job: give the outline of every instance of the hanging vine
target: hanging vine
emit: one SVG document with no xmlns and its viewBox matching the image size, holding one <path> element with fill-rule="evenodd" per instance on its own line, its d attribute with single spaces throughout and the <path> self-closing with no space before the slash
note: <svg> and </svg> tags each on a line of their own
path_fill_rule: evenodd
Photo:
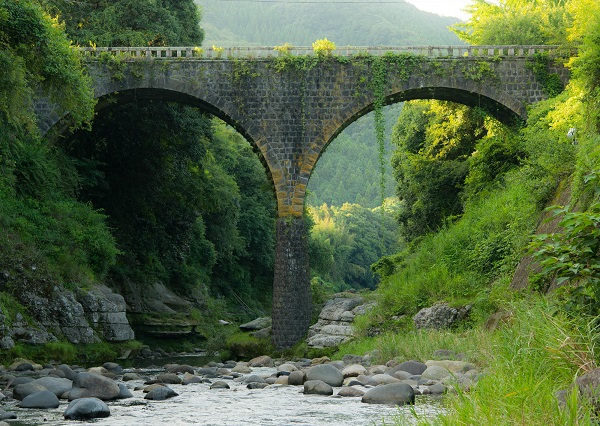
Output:
<svg viewBox="0 0 600 426">
<path fill-rule="evenodd" d="M 381 205 L 384 206 L 385 200 L 385 177 L 386 167 L 385 156 L 386 152 L 385 145 L 385 118 L 383 111 L 385 96 L 385 90 L 387 78 L 387 73 L 388 69 L 386 61 L 381 57 L 374 57 L 372 64 L 372 75 L 371 86 L 374 96 L 374 111 L 375 131 L 378 148 L 378 154 L 380 170 L 380 189 Z"/>
</svg>

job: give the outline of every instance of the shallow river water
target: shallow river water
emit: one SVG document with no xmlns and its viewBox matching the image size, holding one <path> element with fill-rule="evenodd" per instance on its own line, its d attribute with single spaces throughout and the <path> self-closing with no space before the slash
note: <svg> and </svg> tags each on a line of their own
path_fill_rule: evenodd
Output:
<svg viewBox="0 0 600 426">
<path fill-rule="evenodd" d="M 134 387 L 143 385 L 143 381 L 131 381 L 126 383 L 134 395 L 134 398 L 108 403 L 111 411 L 111 417 L 93 420 L 94 425 L 126 426 L 139 425 L 162 425 L 166 426 L 189 425 L 221 426 L 228 425 L 295 425 L 300 426 L 387 425 L 394 424 L 395 418 L 401 417 L 406 420 L 412 417 L 411 410 L 421 415 L 434 416 L 441 410 L 439 401 L 418 397 L 415 407 L 399 407 L 367 404 L 361 403 L 360 398 L 336 398 L 302 394 L 302 387 L 274 385 L 264 389 L 248 390 L 244 384 L 228 381 L 232 389 L 220 390 L 210 390 L 208 384 L 168 385 L 180 395 L 165 401 L 148 401 L 143 399 L 144 395 L 142 391 L 133 391 Z M 82 423 L 63 420 L 63 414 L 68 403 L 63 402 L 59 408 L 50 410 L 22 410 L 16 407 L 4 406 L 5 410 L 15 412 L 20 419 L 10 421 L 11 426 L 30 425 L 73 425 Z M 266 375 L 272 373 L 275 369 L 255 368 L 253 374 Z M 340 389 L 333 389 L 335 394 Z"/>
</svg>

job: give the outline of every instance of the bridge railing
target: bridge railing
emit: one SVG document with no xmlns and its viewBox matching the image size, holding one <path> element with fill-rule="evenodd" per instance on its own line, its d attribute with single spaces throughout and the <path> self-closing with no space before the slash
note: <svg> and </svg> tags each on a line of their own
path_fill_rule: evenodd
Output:
<svg viewBox="0 0 600 426">
<path fill-rule="evenodd" d="M 223 48 L 215 47 L 207 48 L 187 47 L 87 47 L 81 49 L 85 57 L 97 58 L 104 54 L 123 57 L 129 57 L 133 60 L 138 59 L 230 59 L 234 58 L 247 59 L 264 59 L 286 55 L 299 56 L 316 54 L 311 47 L 293 47 L 289 49 L 284 49 L 272 47 L 227 47 Z M 380 56 L 390 53 L 398 54 L 409 53 L 434 58 L 453 58 L 472 57 L 476 58 L 507 57 L 528 57 L 538 53 L 554 53 L 560 50 L 559 46 L 538 45 L 518 46 L 497 46 L 417 46 L 395 47 L 390 46 L 368 47 L 357 47 L 353 46 L 339 47 L 333 51 L 331 55 L 348 57 L 360 55 L 367 55 Z"/>
</svg>

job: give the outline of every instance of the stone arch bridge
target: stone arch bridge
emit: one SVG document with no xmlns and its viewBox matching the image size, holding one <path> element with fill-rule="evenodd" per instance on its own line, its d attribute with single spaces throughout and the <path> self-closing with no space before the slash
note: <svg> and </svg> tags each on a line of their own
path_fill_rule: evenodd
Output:
<svg viewBox="0 0 600 426">
<path fill-rule="evenodd" d="M 328 145 L 345 127 L 363 115 L 382 105 L 416 99 L 447 100 L 484 108 L 503 122 L 517 122 L 526 118 L 527 106 L 545 98 L 544 89 L 528 65 L 545 57 L 552 59 L 557 49 L 546 46 L 459 46 L 453 47 L 363 48 L 338 49 L 329 55 L 317 56 L 308 48 L 281 51 L 270 48 L 238 48 L 201 50 L 196 48 L 108 48 L 84 49 L 87 69 L 92 77 L 98 110 L 120 103 L 153 99 L 179 102 L 198 107 L 222 119 L 235 128 L 251 143 L 266 169 L 275 189 L 278 213 L 273 305 L 272 339 L 275 347 L 289 347 L 301 339 L 309 326 L 311 306 L 306 227 L 302 216 L 307 184 L 317 161 Z M 69 111 L 60 111 L 41 96 L 35 105 L 40 129 L 51 138 L 66 133 L 69 125 Z M 565 83 L 569 73 L 562 65 L 551 60 L 547 62 L 548 72 L 558 74 Z"/>
</svg>

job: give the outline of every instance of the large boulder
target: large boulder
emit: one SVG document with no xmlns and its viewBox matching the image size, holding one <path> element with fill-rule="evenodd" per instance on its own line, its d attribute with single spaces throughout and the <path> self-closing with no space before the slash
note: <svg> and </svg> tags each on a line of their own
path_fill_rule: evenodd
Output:
<svg viewBox="0 0 600 426">
<path fill-rule="evenodd" d="M 444 302 L 438 303 L 428 308 L 421 309 L 413 318 L 416 329 L 444 329 L 449 328 L 457 322 L 461 321 L 469 315 L 471 308 L 469 305 L 458 309 L 450 306 L 447 303 Z"/>
<path fill-rule="evenodd" d="M 403 383 L 395 383 L 393 384 L 381 385 L 368 390 L 362 397 L 362 403 L 378 404 L 401 405 L 410 404 L 414 404 L 415 400 L 415 394 L 413 389 L 410 385 Z"/>
<path fill-rule="evenodd" d="M 329 364 L 324 364 L 311 367 L 306 373 L 306 381 L 320 380 L 334 387 L 342 386 L 344 377 L 341 371 L 335 367 Z"/>
<path fill-rule="evenodd" d="M 271 327 L 272 321 L 271 317 L 261 317 L 254 320 L 244 324 L 240 325 L 239 328 L 244 331 L 256 331 L 264 329 Z"/>
<path fill-rule="evenodd" d="M 53 377 L 48 376 L 37 379 L 32 383 L 40 385 L 44 387 L 49 391 L 55 394 L 59 398 L 65 393 L 71 390 L 73 382 L 67 378 L 63 378 Z"/>
<path fill-rule="evenodd" d="M 110 409 L 103 401 L 97 398 L 83 398 L 72 401 L 64 412 L 64 418 L 68 420 L 87 420 L 95 418 L 104 418 L 110 416 Z"/>
<path fill-rule="evenodd" d="M 121 391 L 117 383 L 111 379 L 103 376 L 85 372 L 81 372 L 76 375 L 72 388 L 68 395 L 70 401 L 81 398 L 97 398 L 105 401 L 117 399 L 119 396 Z"/>
<path fill-rule="evenodd" d="M 126 306 L 125 299 L 120 295 L 113 292 L 105 285 L 98 285 L 87 292 L 82 292 L 78 295 L 78 299 L 82 306 L 89 322 L 98 333 L 106 340 L 112 342 L 117 342 L 130 340 L 134 339 L 134 332 L 131 327 L 126 316 Z"/>
<path fill-rule="evenodd" d="M 22 400 L 29 395 L 44 391 L 47 391 L 46 387 L 41 384 L 37 384 L 33 382 L 28 382 L 30 383 L 26 383 L 20 384 L 15 386 L 13 390 L 13 398 L 18 400 Z"/>
</svg>

